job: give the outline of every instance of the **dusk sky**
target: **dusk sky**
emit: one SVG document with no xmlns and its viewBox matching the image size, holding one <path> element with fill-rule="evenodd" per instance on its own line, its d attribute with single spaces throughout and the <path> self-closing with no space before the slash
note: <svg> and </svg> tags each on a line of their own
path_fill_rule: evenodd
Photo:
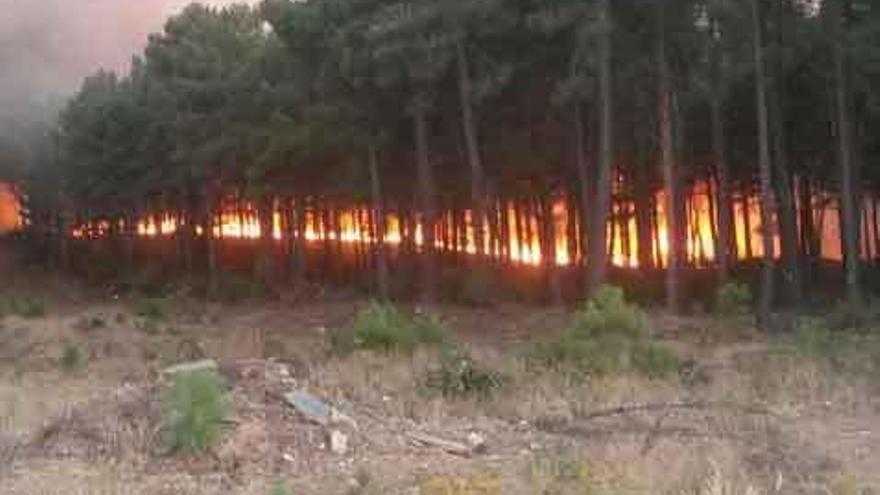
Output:
<svg viewBox="0 0 880 495">
<path fill-rule="evenodd" d="M 46 105 L 47 100 L 57 100 L 75 90 L 83 78 L 101 68 L 124 70 L 133 54 L 143 48 L 150 33 L 160 31 L 166 19 L 188 4 L 190 0 L 0 0 L 0 121 L 20 118 L 32 110 Z M 236 0 L 203 0 L 202 4 L 225 5 L 236 3 Z"/>
</svg>

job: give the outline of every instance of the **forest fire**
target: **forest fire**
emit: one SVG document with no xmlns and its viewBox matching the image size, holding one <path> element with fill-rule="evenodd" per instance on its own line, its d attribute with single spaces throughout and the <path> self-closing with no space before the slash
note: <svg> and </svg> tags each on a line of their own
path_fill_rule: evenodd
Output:
<svg viewBox="0 0 880 495">
<path fill-rule="evenodd" d="M 509 234 L 504 241 L 486 220 L 483 227 L 483 244 L 478 250 L 470 209 L 463 212 L 464 225 L 459 225 L 452 211 L 439 215 L 435 230 L 435 249 L 441 252 L 478 254 L 518 264 L 543 265 L 550 247 L 542 247 L 542 236 L 547 235 L 553 242 L 552 255 L 558 267 L 584 262 L 576 217 L 569 204 L 561 196 L 553 201 L 551 227 L 542 232 L 542 218 L 538 213 L 509 201 L 494 205 L 498 221 Z M 712 197 L 712 189 L 707 182 L 697 182 L 686 197 L 686 264 L 698 267 L 711 266 L 716 260 L 717 201 Z M 373 244 L 377 238 L 370 220 L 371 212 L 366 208 L 352 208 L 333 212 L 334 222 L 328 224 L 325 211 L 306 209 L 302 236 L 309 242 L 332 241 L 353 244 Z M 607 227 L 611 264 L 623 268 L 639 268 L 639 235 L 634 202 L 618 201 L 613 204 L 611 219 Z M 732 205 L 736 259 L 745 260 L 763 257 L 763 246 L 760 209 L 757 196 L 738 195 Z M 214 220 L 212 235 L 215 239 L 257 240 L 263 237 L 259 213 L 251 203 L 230 198 Z M 819 235 L 821 258 L 834 261 L 842 259 L 837 201 L 817 196 L 812 205 L 813 221 Z M 664 192 L 658 191 L 652 201 L 656 206 L 651 225 L 652 261 L 656 267 L 665 268 L 670 255 Z M 398 212 L 386 212 L 383 242 L 392 247 L 409 241 L 419 248 L 425 246 L 421 222 L 408 226 Z M 139 238 L 173 237 L 185 223 L 172 213 L 166 212 L 137 221 L 136 231 Z M 878 255 L 876 236 L 879 227 L 868 217 L 875 206 L 872 199 L 866 199 L 863 208 L 862 256 L 871 257 Z M 98 221 L 77 226 L 72 233 L 73 238 L 92 239 L 105 237 L 112 229 L 109 221 Z M 275 208 L 272 220 L 272 239 L 280 241 L 300 235 L 287 228 L 283 212 Z M 774 258 L 781 256 L 779 232 L 774 232 Z M 202 237 L 206 229 L 199 225 L 194 231 Z"/>
<path fill-rule="evenodd" d="M 0 234 L 12 232 L 22 227 L 21 206 L 14 186 L 10 183 L 0 182 Z"/>
</svg>

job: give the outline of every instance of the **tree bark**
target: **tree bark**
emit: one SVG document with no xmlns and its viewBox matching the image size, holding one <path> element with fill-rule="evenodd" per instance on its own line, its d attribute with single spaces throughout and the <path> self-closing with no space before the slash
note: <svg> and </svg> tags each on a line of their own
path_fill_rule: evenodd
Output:
<svg viewBox="0 0 880 495">
<path fill-rule="evenodd" d="M 855 171 L 852 128 L 847 55 L 847 19 L 849 0 L 829 0 L 833 10 L 833 64 L 835 88 L 835 110 L 837 133 L 838 155 L 841 183 L 840 193 L 841 203 L 841 222 L 843 233 L 844 276 L 847 301 L 855 306 L 860 303 L 858 237 L 858 200 L 856 196 L 856 187 L 854 181 Z"/>
<path fill-rule="evenodd" d="M 466 151 L 470 172 L 472 211 L 471 219 L 476 250 L 476 262 L 481 265 L 486 249 L 484 238 L 484 227 L 486 216 L 486 206 L 484 186 L 484 171 L 479 146 L 473 108 L 472 92 L 472 85 L 467 56 L 463 40 L 457 40 L 456 45 L 456 62 L 463 131 L 465 139 Z"/>
<path fill-rule="evenodd" d="M 761 220 L 761 231 L 763 250 L 761 269 L 761 285 L 758 312 L 758 318 L 759 326 L 766 328 L 771 310 L 773 295 L 773 276 L 774 252 L 773 231 L 771 224 L 773 217 L 771 173 L 771 164 L 768 123 L 768 107 L 767 103 L 762 20 L 759 4 L 759 0 L 753 0 L 751 5 L 754 42 L 753 53 L 756 79 L 755 83 L 756 93 L 757 117 L 759 149 L 759 193 Z"/>
<path fill-rule="evenodd" d="M 719 283 L 724 284 L 728 279 L 732 257 L 735 261 L 735 246 L 733 242 L 733 228 L 728 159 L 724 117 L 725 101 L 726 61 L 719 33 L 712 41 L 712 57 L 714 69 L 713 85 L 711 96 L 711 114 L 712 142 L 715 165 L 715 175 L 717 183 L 716 195 L 717 229 L 715 251 Z"/>
<path fill-rule="evenodd" d="M 608 266 L 607 239 L 607 227 L 611 203 L 611 169 L 613 165 L 613 107 L 611 63 L 612 59 L 611 37 L 612 25 L 609 0 L 600 0 L 598 4 L 600 31 L 598 43 L 599 61 L 599 122 L 600 128 L 599 159 L 597 170 L 595 193 L 596 193 L 594 215 L 591 223 L 592 227 L 588 233 L 590 246 L 587 264 L 588 268 L 588 287 L 591 292 L 605 281 Z"/>
<path fill-rule="evenodd" d="M 664 4 L 662 0 L 657 0 L 658 41 L 657 47 L 659 140 L 661 157 L 661 171 L 664 187 L 668 253 L 666 276 L 666 293 L 668 309 L 672 312 L 679 312 L 679 294 L 680 264 L 680 236 L 679 229 L 683 227 L 679 225 L 678 184 L 673 147 L 673 125 L 671 112 L 672 100 L 672 93 L 668 62 L 666 55 L 666 37 Z"/>
<path fill-rule="evenodd" d="M 421 298 L 423 302 L 429 303 L 434 301 L 436 293 L 436 265 L 434 239 L 435 241 L 434 229 L 437 213 L 435 180 L 432 166 L 430 162 L 428 143 L 428 132 L 427 103 L 425 94 L 418 94 L 415 99 L 413 107 L 413 119 L 416 149 L 416 156 L 422 232 L 423 237 L 420 272 Z"/>
<path fill-rule="evenodd" d="M 389 296 L 387 249 L 385 243 L 385 214 L 382 196 L 381 179 L 379 173 L 379 150 L 374 142 L 369 144 L 368 157 L 370 181 L 371 185 L 372 221 L 374 226 L 373 253 L 376 269 L 376 283 L 381 298 L 386 301 Z"/>
</svg>

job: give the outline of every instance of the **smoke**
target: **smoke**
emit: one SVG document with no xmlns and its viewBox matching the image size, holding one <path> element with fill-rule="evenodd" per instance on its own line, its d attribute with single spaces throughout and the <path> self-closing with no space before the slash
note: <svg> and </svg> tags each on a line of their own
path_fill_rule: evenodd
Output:
<svg viewBox="0 0 880 495">
<path fill-rule="evenodd" d="M 161 31 L 166 19 L 184 7 L 190 0 L 0 0 L 0 137 L 14 135 L 24 126 L 50 123 L 65 99 L 77 89 L 84 77 L 100 69 L 122 72 L 128 68 L 132 55 L 142 50 L 150 33 Z M 236 0 L 201 0 L 210 5 L 229 5 Z M 256 0 L 237 0 L 252 4 Z"/>
</svg>

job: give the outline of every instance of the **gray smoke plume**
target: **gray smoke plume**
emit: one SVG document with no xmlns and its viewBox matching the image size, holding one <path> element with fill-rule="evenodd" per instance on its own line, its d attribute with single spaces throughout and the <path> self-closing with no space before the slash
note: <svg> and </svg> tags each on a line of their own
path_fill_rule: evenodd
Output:
<svg viewBox="0 0 880 495">
<path fill-rule="evenodd" d="M 150 33 L 160 31 L 166 19 L 187 5 L 190 0 L 0 0 L 0 137 L 20 134 L 26 128 L 50 123 L 66 98 L 78 88 L 83 78 L 101 68 L 121 72 L 127 69 L 132 56 L 143 48 Z M 201 0 L 204 4 L 218 5 L 236 4 L 236 0 Z M 251 3 L 255 0 L 237 0 Z"/>
</svg>

